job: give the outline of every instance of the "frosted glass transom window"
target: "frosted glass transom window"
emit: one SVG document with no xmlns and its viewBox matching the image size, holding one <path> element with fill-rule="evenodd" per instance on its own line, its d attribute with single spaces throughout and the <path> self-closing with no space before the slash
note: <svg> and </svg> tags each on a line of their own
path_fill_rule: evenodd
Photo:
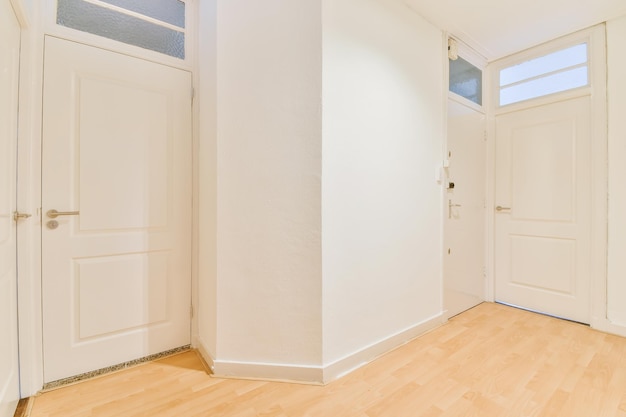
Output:
<svg viewBox="0 0 626 417">
<path fill-rule="evenodd" d="M 482 70 L 460 57 L 456 59 L 449 59 L 449 91 L 461 96 L 479 105 L 482 105 Z"/>
<path fill-rule="evenodd" d="M 57 24 L 117 41 L 162 53 L 176 58 L 185 59 L 185 3 L 179 0 L 58 0 L 57 7 Z"/>
<path fill-rule="evenodd" d="M 499 85 L 500 89 L 499 100 L 500 106 L 511 104 L 589 85 L 588 54 L 588 47 L 587 42 L 554 52 L 550 54 L 502 69 L 499 73 Z"/>
<path fill-rule="evenodd" d="M 177 26 L 181 28 L 185 28 L 185 3 L 178 0 L 100 0 L 106 3 L 131 11 Z"/>
</svg>

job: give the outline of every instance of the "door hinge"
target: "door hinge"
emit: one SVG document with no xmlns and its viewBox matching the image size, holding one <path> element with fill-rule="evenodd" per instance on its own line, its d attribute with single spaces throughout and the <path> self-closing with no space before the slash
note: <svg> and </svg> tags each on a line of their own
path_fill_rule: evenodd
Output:
<svg viewBox="0 0 626 417">
<path fill-rule="evenodd" d="M 194 308 L 192 304 L 190 307 L 190 317 L 193 318 L 194 318 Z"/>
<path fill-rule="evenodd" d="M 192 87 L 191 90 L 191 96 L 192 102 L 195 98 L 195 88 Z"/>
<path fill-rule="evenodd" d="M 484 134 L 484 141 L 487 141 L 488 137 L 488 133 L 485 129 Z"/>
</svg>

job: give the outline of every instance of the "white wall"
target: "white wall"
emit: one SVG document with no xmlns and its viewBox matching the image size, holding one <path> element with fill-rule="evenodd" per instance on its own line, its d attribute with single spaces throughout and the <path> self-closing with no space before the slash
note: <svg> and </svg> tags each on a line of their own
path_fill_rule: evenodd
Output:
<svg viewBox="0 0 626 417">
<path fill-rule="evenodd" d="M 196 100 L 195 128 L 199 138 L 198 149 L 198 175 L 199 179 L 198 206 L 199 216 L 198 229 L 198 278 L 196 300 L 197 321 L 198 325 L 196 344 L 203 350 L 203 354 L 216 358 L 217 316 L 217 278 L 216 271 L 217 265 L 216 254 L 217 186 L 216 133 L 217 102 L 216 43 L 216 24 L 217 0 L 205 0 L 198 3 L 198 39 L 197 72 L 195 81 L 196 89 Z"/>
<path fill-rule="evenodd" d="M 233 371 L 232 364 L 285 365 L 319 366 L 321 362 L 321 114 L 321 15 L 320 0 L 217 0 L 217 318 L 216 373 Z"/>
<path fill-rule="evenodd" d="M 323 375 L 329 379 L 441 322 L 441 189 L 434 179 L 435 167 L 441 163 L 444 123 L 442 33 L 397 0 L 272 0 L 261 3 L 251 0 L 207 0 L 201 4 L 199 99 L 200 168 L 199 343 L 214 362 L 217 374 L 298 379 L 321 382 L 323 366 L 334 370 Z"/>
<path fill-rule="evenodd" d="M 400 334 L 387 348 L 424 330 L 422 324 L 437 321 L 441 313 L 441 189 L 435 180 L 435 169 L 442 161 L 444 110 L 442 33 L 397 0 L 323 0 L 323 161 L 322 200 L 324 365 L 329 365 L 353 356 Z"/>
<path fill-rule="evenodd" d="M 614 324 L 626 327 L 626 175 L 626 113 L 626 57 L 623 52 L 626 48 L 626 16 L 607 23 L 608 86 L 609 180 L 609 195 L 608 260 L 608 280 L 607 284 L 608 302 L 608 318 Z"/>
</svg>

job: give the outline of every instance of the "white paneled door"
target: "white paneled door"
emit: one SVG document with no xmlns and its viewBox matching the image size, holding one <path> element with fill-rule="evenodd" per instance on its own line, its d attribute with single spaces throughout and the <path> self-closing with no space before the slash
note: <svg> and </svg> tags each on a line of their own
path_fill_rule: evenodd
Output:
<svg viewBox="0 0 626 417">
<path fill-rule="evenodd" d="M 19 399 L 18 327 L 17 308 L 16 239 L 16 223 L 13 218 L 16 208 L 16 179 L 18 100 L 19 61 L 20 49 L 20 28 L 9 0 L 0 0 L 0 417 L 12 417 Z"/>
<path fill-rule="evenodd" d="M 591 228 L 591 154 L 590 97 L 583 97 L 499 115 L 496 120 L 496 177 L 495 248 L 496 300 L 553 315 L 585 323 L 590 322 Z"/>
<path fill-rule="evenodd" d="M 444 306 L 447 317 L 456 315 L 484 301 L 485 229 L 486 157 L 485 126 L 485 115 L 452 99 L 448 99 L 447 143 L 449 163 L 448 173 L 449 184 L 446 192 L 444 230 Z"/>
<path fill-rule="evenodd" d="M 53 37 L 47 37 L 45 43 L 42 178 L 42 265 L 44 348 L 44 380 L 48 382 L 106 367 L 189 344 L 190 338 L 191 234 L 191 74 L 185 71 Z"/>
</svg>

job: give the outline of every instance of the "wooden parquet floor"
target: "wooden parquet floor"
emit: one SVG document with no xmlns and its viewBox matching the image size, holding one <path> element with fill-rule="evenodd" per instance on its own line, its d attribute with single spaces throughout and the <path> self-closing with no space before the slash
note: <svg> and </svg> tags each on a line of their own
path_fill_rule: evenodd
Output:
<svg viewBox="0 0 626 417">
<path fill-rule="evenodd" d="M 30 417 L 134 416 L 315 417 L 600 417 L 626 417 L 626 339 L 594 331 L 585 326 L 490 303 L 485 303 L 454 318 L 439 328 L 418 338 L 325 387 L 273 382 L 213 378 L 207 375 L 196 353 L 192 351 L 42 394 L 35 398 Z"/>
</svg>

